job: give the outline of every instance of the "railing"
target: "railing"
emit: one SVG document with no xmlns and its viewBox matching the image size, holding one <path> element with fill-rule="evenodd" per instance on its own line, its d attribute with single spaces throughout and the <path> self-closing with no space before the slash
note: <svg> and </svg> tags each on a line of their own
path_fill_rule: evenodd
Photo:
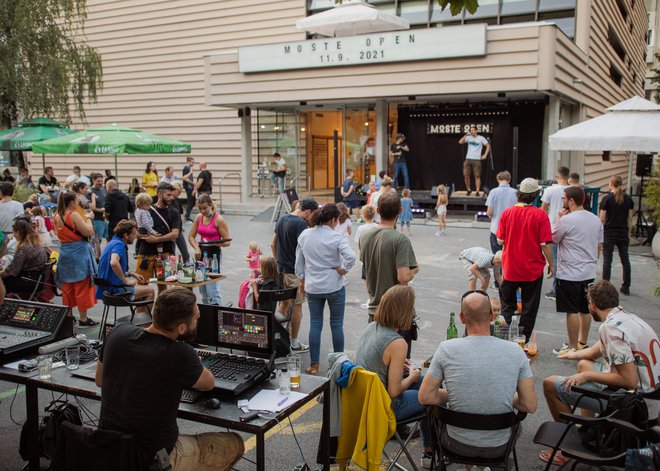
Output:
<svg viewBox="0 0 660 471">
<path fill-rule="evenodd" d="M 239 202 L 243 203 L 242 202 L 242 197 L 241 178 L 242 176 L 240 172 L 231 172 L 219 178 L 218 183 L 218 205 L 222 214 L 222 184 L 225 179 L 233 177 L 238 179 L 239 183 Z"/>
</svg>

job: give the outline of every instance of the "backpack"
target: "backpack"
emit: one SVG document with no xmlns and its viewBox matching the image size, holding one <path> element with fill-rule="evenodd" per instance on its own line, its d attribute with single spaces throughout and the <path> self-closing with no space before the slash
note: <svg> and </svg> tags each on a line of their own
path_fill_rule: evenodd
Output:
<svg viewBox="0 0 660 471">
<path fill-rule="evenodd" d="M 238 307 L 245 309 L 254 309 L 254 298 L 252 289 L 251 284 L 254 280 L 254 278 L 250 278 L 243 281 L 239 287 L 238 302 Z"/>
<path fill-rule="evenodd" d="M 605 423 L 591 426 L 584 426 L 580 428 L 583 444 L 588 448 L 597 453 L 602 457 L 611 457 L 624 453 L 627 449 L 638 448 L 643 445 L 637 438 Z M 612 394 L 606 408 L 601 417 L 605 417 L 615 413 L 617 419 L 629 422 L 639 428 L 646 429 L 648 425 L 648 410 L 646 402 L 638 392 L 629 392 L 623 391 Z"/>
<path fill-rule="evenodd" d="M 29 451 L 31 447 L 39 447 L 40 455 L 46 457 L 52 461 L 56 454 L 56 447 L 58 439 L 61 433 L 62 422 L 67 421 L 77 425 L 82 425 L 80 413 L 77 407 L 67 401 L 54 400 L 44 409 L 48 414 L 43 418 L 39 428 L 39 437 L 31 437 L 26 423 L 22 429 L 20 438 L 19 453 L 24 460 L 28 460 L 30 455 Z"/>
</svg>

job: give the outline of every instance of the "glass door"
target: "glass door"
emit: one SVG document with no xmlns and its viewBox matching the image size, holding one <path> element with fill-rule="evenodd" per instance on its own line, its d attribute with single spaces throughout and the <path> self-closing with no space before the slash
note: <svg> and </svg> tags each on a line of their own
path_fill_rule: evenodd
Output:
<svg viewBox="0 0 660 471">
<path fill-rule="evenodd" d="M 376 128 L 376 114 L 372 106 L 364 105 L 357 105 L 349 106 L 347 105 L 344 110 L 344 159 L 342 167 L 345 169 L 353 169 L 355 172 L 355 181 L 358 183 L 367 183 L 372 175 L 376 174 L 375 148 Z"/>
</svg>

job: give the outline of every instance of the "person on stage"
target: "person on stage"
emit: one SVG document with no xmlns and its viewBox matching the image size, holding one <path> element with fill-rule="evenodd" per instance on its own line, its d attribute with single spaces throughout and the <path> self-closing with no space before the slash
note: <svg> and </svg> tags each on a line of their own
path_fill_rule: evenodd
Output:
<svg viewBox="0 0 660 471">
<path fill-rule="evenodd" d="M 459 144 L 467 144 L 467 149 L 466 158 L 463 165 L 463 173 L 468 196 L 472 194 L 470 176 L 474 174 L 476 189 L 475 196 L 480 196 L 481 182 L 481 161 L 486 159 L 491 149 L 490 144 L 486 138 L 478 134 L 476 126 L 470 126 L 470 133 L 464 136 L 459 140 Z M 485 152 L 482 151 L 485 145 Z"/>
</svg>

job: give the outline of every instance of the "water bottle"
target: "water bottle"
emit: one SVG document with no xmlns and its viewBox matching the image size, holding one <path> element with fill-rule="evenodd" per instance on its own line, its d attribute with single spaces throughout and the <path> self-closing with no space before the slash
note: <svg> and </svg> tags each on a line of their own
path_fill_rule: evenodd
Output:
<svg viewBox="0 0 660 471">
<path fill-rule="evenodd" d="M 519 323 L 520 317 L 516 311 L 512 317 L 512 319 L 509 331 L 509 340 L 511 341 L 518 335 L 519 327 Z"/>
<path fill-rule="evenodd" d="M 211 268 L 211 272 L 214 273 L 219 273 L 219 265 L 218 261 L 217 254 L 213 254 L 213 256 Z"/>
<path fill-rule="evenodd" d="M 290 385 L 290 377 L 286 366 L 284 366 L 279 370 L 278 380 L 279 390 L 280 394 L 287 395 L 291 392 Z"/>
</svg>

